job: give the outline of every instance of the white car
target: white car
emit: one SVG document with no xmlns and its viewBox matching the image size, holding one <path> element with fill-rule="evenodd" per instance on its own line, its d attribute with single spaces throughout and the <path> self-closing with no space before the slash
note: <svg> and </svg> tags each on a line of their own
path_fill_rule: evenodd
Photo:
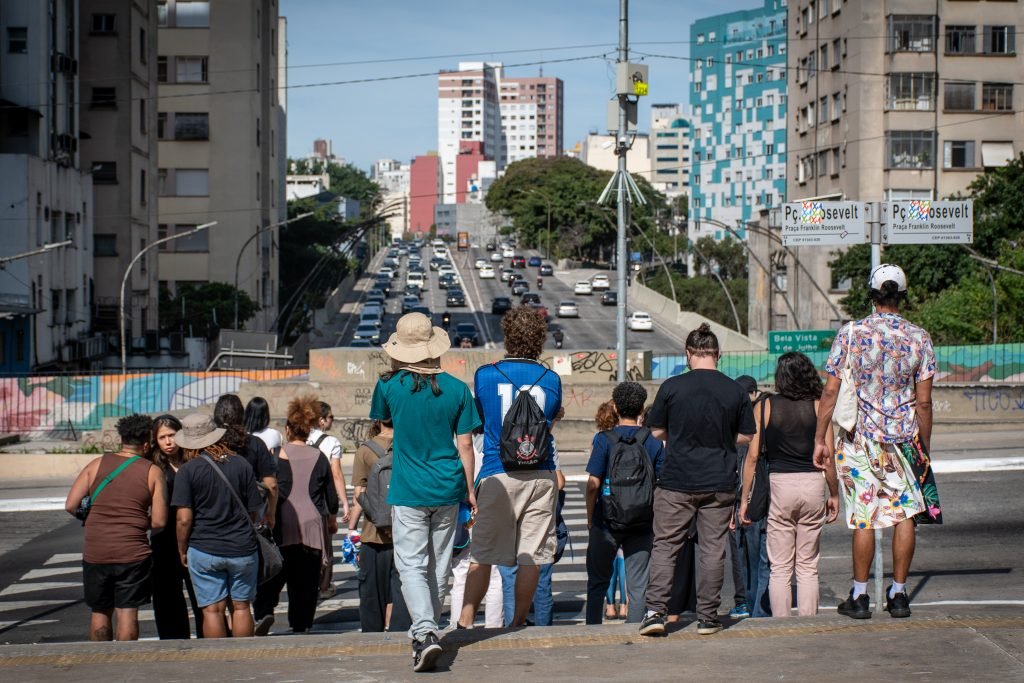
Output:
<svg viewBox="0 0 1024 683">
<path fill-rule="evenodd" d="M 500 262 L 502 261 L 502 257 L 501 253 L 497 252 L 493 252 L 490 256 L 490 261 L 493 262 Z"/>
<path fill-rule="evenodd" d="M 630 330 L 637 331 L 653 331 L 653 321 L 649 313 L 640 311 L 638 311 L 631 314 L 627 320 L 627 324 Z"/>
<path fill-rule="evenodd" d="M 564 317 L 579 317 L 578 305 L 572 301 L 563 301 L 559 303 L 556 315 L 561 318 Z"/>
<path fill-rule="evenodd" d="M 495 269 L 490 264 L 486 264 L 478 270 L 480 280 L 481 279 L 496 279 L 496 274 Z"/>
<path fill-rule="evenodd" d="M 591 283 L 593 291 L 606 290 L 610 289 L 610 282 L 608 276 L 604 274 L 596 274 L 591 279 Z"/>
<path fill-rule="evenodd" d="M 409 272 L 406 277 L 406 285 L 417 285 L 424 289 L 426 285 L 426 279 L 424 273 L 414 272 Z"/>
<path fill-rule="evenodd" d="M 450 259 L 450 253 L 448 249 L 443 247 L 441 248 L 434 248 L 433 252 L 433 256 L 439 258 Z"/>
<path fill-rule="evenodd" d="M 591 282 L 587 280 L 576 281 L 574 288 L 574 294 L 579 295 L 591 295 L 593 292 L 593 288 Z"/>
<path fill-rule="evenodd" d="M 478 269 L 478 270 L 489 264 L 485 258 L 477 258 L 474 263 L 474 268 Z"/>
<path fill-rule="evenodd" d="M 438 270 L 438 277 L 445 276 L 443 275 L 449 274 L 457 276 L 458 274 L 454 267 L 450 265 L 442 265 Z"/>
<path fill-rule="evenodd" d="M 388 277 L 393 279 L 396 276 L 397 272 L 396 270 L 390 267 L 383 267 L 378 271 L 378 275 L 387 275 Z"/>
<path fill-rule="evenodd" d="M 513 248 L 509 247 L 503 247 L 501 254 L 503 258 L 512 258 L 515 256 L 515 252 Z"/>
</svg>

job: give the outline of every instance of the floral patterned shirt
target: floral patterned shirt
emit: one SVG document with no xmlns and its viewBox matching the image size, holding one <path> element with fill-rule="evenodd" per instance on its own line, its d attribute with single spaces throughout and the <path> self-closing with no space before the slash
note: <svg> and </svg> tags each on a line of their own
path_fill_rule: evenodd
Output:
<svg viewBox="0 0 1024 683">
<path fill-rule="evenodd" d="M 858 431 L 871 440 L 882 443 L 903 443 L 911 441 L 918 432 L 915 385 L 934 376 L 937 366 L 932 341 L 927 332 L 897 314 L 875 313 L 862 320 L 847 323 L 838 331 L 826 365 L 826 373 L 840 379 L 847 357 L 851 325 L 853 324 L 851 365 L 858 395 Z"/>
</svg>

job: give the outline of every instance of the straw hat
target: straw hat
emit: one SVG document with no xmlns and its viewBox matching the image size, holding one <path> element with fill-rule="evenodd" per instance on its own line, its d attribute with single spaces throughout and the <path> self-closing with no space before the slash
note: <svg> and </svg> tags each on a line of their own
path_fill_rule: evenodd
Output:
<svg viewBox="0 0 1024 683">
<path fill-rule="evenodd" d="M 383 347 L 386 354 L 395 360 L 405 363 L 415 363 L 425 360 L 438 358 L 451 348 L 451 342 L 447 332 L 442 328 L 433 326 L 429 318 L 422 313 L 412 312 L 401 317 L 396 326 L 396 332 L 392 334 Z"/>
<path fill-rule="evenodd" d="M 175 434 L 175 442 L 180 448 L 191 450 L 200 450 L 208 447 L 218 442 L 226 434 L 226 428 L 217 428 L 212 416 L 200 413 L 191 413 L 182 420 L 182 429 Z"/>
</svg>

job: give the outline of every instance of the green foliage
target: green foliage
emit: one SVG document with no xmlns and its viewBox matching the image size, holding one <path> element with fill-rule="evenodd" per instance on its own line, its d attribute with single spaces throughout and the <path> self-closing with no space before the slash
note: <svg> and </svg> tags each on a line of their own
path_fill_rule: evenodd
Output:
<svg viewBox="0 0 1024 683">
<path fill-rule="evenodd" d="M 182 330 L 197 336 L 204 336 L 215 327 L 226 328 L 233 328 L 236 292 L 238 300 L 239 325 L 244 328 L 244 323 L 253 317 L 260 307 L 244 290 L 238 290 L 231 284 L 219 282 L 210 282 L 199 286 L 189 285 L 178 286 L 175 296 L 171 296 L 167 287 L 162 287 L 160 291 L 160 307 L 161 329 L 166 332 Z"/>
<path fill-rule="evenodd" d="M 690 278 L 672 271 L 673 281 L 678 302 L 682 311 L 694 312 L 731 329 L 736 329 L 736 324 L 732 309 L 720 283 L 712 276 L 700 275 Z M 748 328 L 748 281 L 744 278 L 726 280 L 725 284 L 734 303 L 744 333 Z M 672 295 L 663 270 L 659 269 L 655 275 L 647 280 L 647 285 L 668 298 Z"/>
<path fill-rule="evenodd" d="M 747 264 L 748 258 L 747 251 L 743 244 L 731 236 L 727 236 L 721 240 L 716 240 L 712 237 L 706 236 L 697 240 L 696 246 L 700 253 L 710 262 L 723 280 L 740 279 L 747 279 Z M 707 263 L 699 257 L 695 257 L 697 273 L 707 275 L 712 273 Z"/>
</svg>

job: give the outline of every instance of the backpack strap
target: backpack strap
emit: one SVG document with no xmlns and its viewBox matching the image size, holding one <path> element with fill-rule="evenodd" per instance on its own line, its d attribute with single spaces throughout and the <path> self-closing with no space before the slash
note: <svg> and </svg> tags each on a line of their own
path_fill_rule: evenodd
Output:
<svg viewBox="0 0 1024 683">
<path fill-rule="evenodd" d="M 378 458 L 382 458 L 386 456 L 387 452 L 380 444 L 371 439 L 366 441 L 361 444 L 368 448 L 377 455 Z"/>
<path fill-rule="evenodd" d="M 319 449 L 324 440 L 329 436 L 326 432 L 322 432 L 318 438 L 313 445 L 315 448 Z"/>
<path fill-rule="evenodd" d="M 610 430 L 606 430 L 601 432 L 609 442 L 613 448 L 621 439 L 620 435 L 616 431 L 614 428 Z"/>
<path fill-rule="evenodd" d="M 636 443 L 638 443 L 642 446 L 644 446 L 646 442 L 652 435 L 650 428 L 642 426 L 634 433 L 633 437 Z"/>
<path fill-rule="evenodd" d="M 517 395 L 523 391 L 530 392 L 546 375 L 550 371 L 546 366 L 536 361 L 535 364 L 541 367 L 543 371 L 537 379 L 529 388 L 525 390 L 521 388 L 517 390 Z M 517 385 L 497 366 L 502 361 L 497 361 L 491 365 L 509 382 L 513 386 Z"/>
</svg>

